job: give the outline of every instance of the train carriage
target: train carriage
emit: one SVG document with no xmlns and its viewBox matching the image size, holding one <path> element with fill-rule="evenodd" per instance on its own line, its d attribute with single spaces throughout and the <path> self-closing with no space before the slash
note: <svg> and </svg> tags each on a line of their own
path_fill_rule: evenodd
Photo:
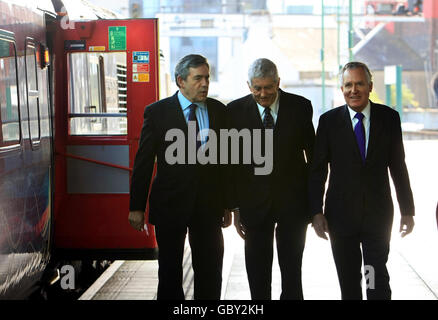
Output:
<svg viewBox="0 0 438 320">
<path fill-rule="evenodd" d="M 138 144 L 144 107 L 159 99 L 159 71 L 158 28 L 156 19 L 122 20 L 112 13 L 87 4 L 83 1 L 18 1 L 1 0 L 0 5 L 0 279 L 0 299 L 20 299 L 29 297 L 44 281 L 55 281 L 63 264 L 76 260 L 135 258 L 156 258 L 156 243 L 152 227 L 148 235 L 137 232 L 130 227 L 127 221 L 130 174 Z"/>
</svg>

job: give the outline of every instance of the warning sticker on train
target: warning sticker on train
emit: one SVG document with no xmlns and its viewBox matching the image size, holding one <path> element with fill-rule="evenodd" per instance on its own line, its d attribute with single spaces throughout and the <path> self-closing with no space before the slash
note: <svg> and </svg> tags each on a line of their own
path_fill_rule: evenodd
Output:
<svg viewBox="0 0 438 320">
<path fill-rule="evenodd" d="M 90 46 L 89 49 L 89 51 L 93 52 L 100 51 L 105 51 L 106 49 L 106 47 L 104 46 Z"/>
<path fill-rule="evenodd" d="M 135 72 L 149 72 L 149 64 L 145 63 L 135 63 L 137 64 L 132 64 L 132 71 Z"/>
<path fill-rule="evenodd" d="M 149 82 L 150 76 L 149 78 L 149 73 L 133 73 L 133 77 L 132 81 L 135 82 Z"/>
</svg>

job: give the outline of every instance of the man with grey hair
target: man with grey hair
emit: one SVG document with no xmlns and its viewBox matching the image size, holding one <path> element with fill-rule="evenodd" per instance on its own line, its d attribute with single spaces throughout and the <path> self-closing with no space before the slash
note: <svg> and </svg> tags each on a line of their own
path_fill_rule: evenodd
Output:
<svg viewBox="0 0 438 320">
<path fill-rule="evenodd" d="M 368 281 L 366 290 L 368 299 L 391 299 L 391 292 L 386 264 L 388 257 L 393 217 L 393 205 L 388 174 L 388 168 L 393 180 L 401 213 L 400 230 L 402 236 L 409 234 L 414 226 L 413 216 L 415 211 L 412 193 L 405 161 L 400 118 L 397 112 L 390 107 L 374 103 L 368 99 L 374 85 L 368 66 L 360 62 L 348 62 L 341 71 L 341 88 L 346 104 L 326 112 L 320 118 L 316 136 L 314 157 L 312 163 L 309 184 L 309 193 L 314 229 L 318 236 L 327 240 L 329 235 L 340 284 L 342 299 L 362 299 L 361 270 L 363 257 L 365 275 Z M 323 207 L 323 203 L 328 167 L 330 171 L 329 183 Z"/>
<path fill-rule="evenodd" d="M 158 246 L 159 279 L 157 299 L 172 299 L 183 300 L 185 296 L 182 287 L 183 272 L 182 267 L 185 240 L 187 232 L 191 249 L 194 275 L 194 299 L 220 299 L 224 245 L 221 227 L 228 227 L 231 223 L 231 213 L 225 209 L 229 207 L 226 203 L 225 190 L 224 168 L 215 164 L 188 164 L 188 152 L 181 156 L 186 159 L 184 163 L 170 163 L 166 158 L 166 150 L 173 142 L 166 139 L 166 134 L 171 130 L 178 129 L 184 132 L 185 146 L 189 144 L 189 126 L 195 124 L 197 133 L 207 129 L 219 136 L 220 129 L 227 128 L 226 108 L 221 102 L 207 97 L 209 85 L 209 64 L 203 56 L 193 54 L 181 58 L 175 69 L 175 79 L 179 90 L 172 96 L 151 104 L 145 108 L 143 125 L 139 145 L 134 164 L 131 185 L 129 223 L 138 231 L 143 231 L 145 220 L 145 211 L 155 159 L 157 163 L 155 177 L 152 184 L 149 199 L 149 222 L 155 226 L 155 233 Z M 207 138 L 202 136 L 201 143 L 205 143 Z"/>
<path fill-rule="evenodd" d="M 314 128 L 312 122 L 312 103 L 303 97 L 285 92 L 279 88 L 280 80 L 276 66 L 272 61 L 262 58 L 253 62 L 248 71 L 248 84 L 251 94 L 229 103 L 230 126 L 238 130 L 247 129 L 259 129 L 263 132 L 273 130 L 273 168 L 269 175 L 254 175 L 255 163 L 238 165 L 231 167 L 230 198 L 233 198 L 233 208 L 237 208 L 234 218 L 236 230 L 245 241 L 245 262 L 252 299 L 271 300 L 271 290 L 274 232 L 276 237 L 278 258 L 281 272 L 282 288 L 280 299 L 303 299 L 301 275 L 302 258 L 305 242 L 307 227 L 310 221 L 307 193 L 307 176 L 308 164 L 312 157 L 314 138 Z M 243 150 L 242 143 L 239 147 L 242 154 Z"/>
</svg>

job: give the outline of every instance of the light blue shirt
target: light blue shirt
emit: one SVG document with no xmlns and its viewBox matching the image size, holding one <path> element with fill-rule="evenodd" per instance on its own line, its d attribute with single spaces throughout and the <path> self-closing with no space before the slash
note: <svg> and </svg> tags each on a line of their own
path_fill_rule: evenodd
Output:
<svg viewBox="0 0 438 320">
<path fill-rule="evenodd" d="M 269 107 L 271 110 L 271 114 L 273 118 L 275 124 L 277 119 L 279 106 L 279 101 L 280 91 L 278 91 L 277 94 L 277 96 L 275 100 L 271 106 Z M 266 108 L 260 105 L 261 104 L 256 103 L 258 107 L 259 112 L 262 120 L 263 121 L 265 109 Z"/>
<path fill-rule="evenodd" d="M 365 146 L 366 150 L 365 151 L 365 155 L 367 152 L 369 139 L 370 119 L 370 113 L 371 109 L 370 102 L 369 101 L 367 105 L 362 112 L 363 116 L 364 114 L 363 123 L 365 131 L 365 137 L 366 141 Z M 353 132 L 355 126 L 359 120 L 358 120 L 355 116 L 357 112 L 352 109 L 352 108 L 348 106 L 348 108 L 350 116 L 352 122 Z"/>
<path fill-rule="evenodd" d="M 208 111 L 207 107 L 205 103 L 199 102 L 194 103 L 198 106 L 195 111 L 196 117 L 198 122 L 202 144 L 206 142 L 208 135 L 209 124 Z M 189 117 L 190 110 L 189 106 L 193 103 L 185 97 L 179 90 L 177 96 L 185 118 L 187 124 Z"/>
</svg>

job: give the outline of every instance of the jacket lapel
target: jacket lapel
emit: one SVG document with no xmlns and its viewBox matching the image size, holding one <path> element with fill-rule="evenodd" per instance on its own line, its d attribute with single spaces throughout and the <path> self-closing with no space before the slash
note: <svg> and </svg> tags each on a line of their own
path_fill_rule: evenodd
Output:
<svg viewBox="0 0 438 320">
<path fill-rule="evenodd" d="M 279 124 L 280 124 L 282 118 L 286 117 L 288 119 L 294 119 L 291 116 L 287 117 L 286 114 L 288 111 L 293 109 L 289 107 L 288 104 L 284 98 L 284 95 L 281 93 L 283 92 L 280 88 L 278 91 L 279 99 L 279 103 L 277 117 L 276 122 L 274 128 L 274 134 L 277 135 L 280 129 L 278 128 L 280 128 Z M 283 100 L 282 98 L 283 96 Z"/>
<path fill-rule="evenodd" d="M 246 105 L 247 110 L 246 110 L 245 114 L 248 114 L 250 118 L 249 120 L 251 124 L 250 128 L 251 127 L 258 129 L 262 129 L 264 128 L 262 120 L 259 112 L 258 107 L 252 95 L 248 95 L 248 102 Z"/>
<path fill-rule="evenodd" d="M 213 130 L 218 134 L 216 126 L 216 119 L 213 108 L 211 104 L 209 104 L 209 99 L 208 97 L 205 103 L 205 104 L 207 108 L 208 115 L 209 129 Z"/>
<path fill-rule="evenodd" d="M 371 159 L 372 156 L 375 151 L 379 138 L 380 133 L 383 124 L 381 120 L 381 117 L 379 117 L 378 112 L 379 111 L 375 106 L 373 102 L 370 102 L 371 109 L 370 114 L 370 128 L 368 145 L 367 154 L 367 159 Z"/>
<path fill-rule="evenodd" d="M 176 94 L 172 96 L 170 102 L 167 107 L 168 109 L 168 127 L 171 128 L 177 128 L 183 130 L 187 135 L 188 128 L 186 120 L 177 96 L 178 91 Z"/>
<path fill-rule="evenodd" d="M 338 125 L 341 131 L 341 137 L 345 137 L 348 149 L 353 150 L 355 157 L 357 157 L 362 163 L 362 159 L 353 128 L 352 123 L 347 105 L 345 104 L 343 108 L 341 110 L 341 120 Z"/>
</svg>

